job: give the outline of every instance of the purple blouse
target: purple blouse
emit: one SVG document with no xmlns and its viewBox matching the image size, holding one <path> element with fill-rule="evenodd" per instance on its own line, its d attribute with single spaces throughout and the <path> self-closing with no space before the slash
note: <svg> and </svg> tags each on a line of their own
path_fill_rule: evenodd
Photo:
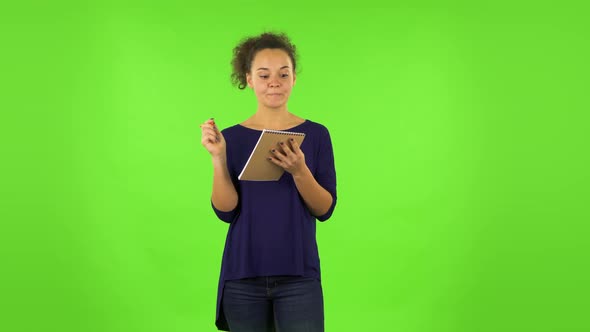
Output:
<svg viewBox="0 0 590 332">
<path fill-rule="evenodd" d="M 222 262 L 218 289 L 216 319 L 216 325 L 219 330 L 229 331 L 221 305 L 225 281 L 229 280 L 261 276 L 288 275 L 311 277 L 320 279 L 320 262 L 316 239 L 316 220 L 324 221 L 330 218 L 336 204 L 336 180 L 333 151 L 329 131 L 321 124 L 307 120 L 287 131 L 304 132 L 306 136 L 301 146 L 308 167 L 318 183 L 333 196 L 332 204 L 325 214 L 317 217 L 312 215 L 306 206 L 296 187 L 292 176 L 286 171 L 278 181 L 263 182 L 249 181 L 239 181 L 238 177 L 262 131 L 248 128 L 241 125 L 235 125 L 222 131 L 227 144 L 226 150 L 228 171 L 239 197 L 237 208 L 224 213 L 211 204 L 217 217 L 229 225 Z"/>
</svg>

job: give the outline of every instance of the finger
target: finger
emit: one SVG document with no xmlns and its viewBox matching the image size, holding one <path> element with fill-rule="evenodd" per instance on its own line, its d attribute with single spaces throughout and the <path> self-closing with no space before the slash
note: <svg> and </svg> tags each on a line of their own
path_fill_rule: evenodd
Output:
<svg viewBox="0 0 590 332">
<path fill-rule="evenodd" d="M 215 133 L 216 137 L 216 138 L 218 142 L 221 141 L 222 134 L 221 133 L 221 132 L 215 123 L 213 123 L 213 129 Z"/>
<path fill-rule="evenodd" d="M 215 129 L 217 128 L 216 124 L 211 122 L 206 122 L 201 125 L 201 127 L 206 127 L 210 128 Z"/>
<path fill-rule="evenodd" d="M 202 131 L 207 130 L 207 129 L 212 131 L 216 137 L 216 141 L 218 141 L 218 143 L 221 139 L 221 133 L 215 125 L 209 122 L 206 123 L 201 125 L 201 127 Z"/>
<path fill-rule="evenodd" d="M 217 138 L 217 135 L 213 128 L 207 127 L 204 126 L 202 129 L 202 133 L 201 131 L 202 137 L 208 136 L 211 137 L 215 139 Z"/>
<path fill-rule="evenodd" d="M 211 126 L 211 127 L 217 131 L 218 131 L 217 125 L 216 124 L 213 118 L 211 118 L 205 122 Z"/>
<path fill-rule="evenodd" d="M 281 167 L 284 168 L 284 166 L 282 162 L 278 159 L 272 156 L 271 156 L 266 159 L 276 165 Z"/>
<path fill-rule="evenodd" d="M 202 136 L 202 140 L 201 141 L 203 145 L 210 144 L 208 143 L 214 144 L 216 143 L 216 139 L 215 135 L 209 133 Z"/>
<path fill-rule="evenodd" d="M 293 152 L 289 146 L 288 145 L 288 144 L 282 141 L 281 140 L 278 144 L 279 147 L 283 154 L 288 157 L 292 155 L 293 153 Z"/>
<path fill-rule="evenodd" d="M 292 150 L 295 154 L 299 154 L 301 150 L 300 149 L 299 143 L 296 140 L 292 138 L 290 138 L 289 141 Z"/>
<path fill-rule="evenodd" d="M 200 127 L 202 130 L 205 129 L 209 129 L 214 130 L 213 125 L 212 125 L 208 123 L 203 123 L 205 124 L 201 124 Z"/>
<path fill-rule="evenodd" d="M 271 149 L 270 152 L 272 157 L 273 157 L 280 161 L 283 161 L 286 157 L 282 152 L 277 149 Z"/>
<path fill-rule="evenodd" d="M 202 131 L 210 131 L 214 133 L 215 133 L 215 131 L 213 127 L 209 125 L 202 125 L 201 127 Z"/>
<path fill-rule="evenodd" d="M 211 119 L 208 120 L 200 124 L 201 127 L 206 126 L 211 126 L 211 127 L 215 126 L 215 122 Z"/>
<path fill-rule="evenodd" d="M 217 138 L 217 134 L 214 130 L 214 129 L 207 127 L 203 127 L 202 130 L 202 135 L 211 135 L 216 138 Z"/>
<path fill-rule="evenodd" d="M 208 127 L 216 129 L 216 124 L 212 117 L 210 119 L 206 121 L 200 125 L 201 129 L 203 127 Z"/>
</svg>

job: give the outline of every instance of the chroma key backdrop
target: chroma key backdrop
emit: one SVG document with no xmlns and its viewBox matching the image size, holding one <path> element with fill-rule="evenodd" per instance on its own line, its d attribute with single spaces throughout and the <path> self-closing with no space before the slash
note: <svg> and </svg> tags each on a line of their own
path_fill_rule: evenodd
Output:
<svg viewBox="0 0 590 332">
<path fill-rule="evenodd" d="M 227 225 L 216 218 L 210 206 L 212 171 L 210 156 L 200 144 L 200 123 L 213 116 L 221 129 L 242 122 L 256 110 L 256 98 L 251 90 L 240 91 L 230 85 L 232 48 L 243 38 L 267 31 L 288 33 L 300 54 L 297 81 L 287 108 L 296 115 L 324 124 L 331 131 L 338 183 L 338 203 L 331 219 L 316 226 L 322 269 L 326 331 L 473 332 L 559 332 L 590 331 L 589 220 L 589 39 L 588 9 L 580 2 L 498 1 L 481 3 L 394 1 L 167 1 L 24 2 L 0 5 L 1 140 L 0 331 L 11 332 L 215 332 L 215 300 Z"/>
</svg>

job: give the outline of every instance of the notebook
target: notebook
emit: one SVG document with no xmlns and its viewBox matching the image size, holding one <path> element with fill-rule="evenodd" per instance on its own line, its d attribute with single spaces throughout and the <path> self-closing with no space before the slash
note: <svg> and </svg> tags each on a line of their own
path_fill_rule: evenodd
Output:
<svg viewBox="0 0 590 332">
<path fill-rule="evenodd" d="M 277 148 L 279 142 L 282 141 L 288 144 L 287 141 L 292 137 L 300 146 L 305 137 L 305 133 L 274 130 L 264 129 L 261 134 L 250 156 L 238 178 L 239 180 L 256 181 L 278 181 L 284 172 L 284 169 L 276 165 L 267 159 L 271 154 L 270 150 Z"/>
</svg>

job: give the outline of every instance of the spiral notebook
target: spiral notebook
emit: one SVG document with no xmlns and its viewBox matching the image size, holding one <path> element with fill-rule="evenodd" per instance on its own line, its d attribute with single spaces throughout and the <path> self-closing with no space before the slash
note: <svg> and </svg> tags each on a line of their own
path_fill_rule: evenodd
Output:
<svg viewBox="0 0 590 332">
<path fill-rule="evenodd" d="M 270 150 L 277 148 L 279 142 L 282 141 L 287 143 L 290 138 L 293 138 L 300 146 L 305 137 L 305 133 L 273 130 L 264 129 L 261 134 L 250 156 L 238 178 L 239 180 L 256 181 L 276 181 L 281 177 L 284 172 L 284 169 L 276 165 L 267 159 L 271 154 Z"/>
</svg>

